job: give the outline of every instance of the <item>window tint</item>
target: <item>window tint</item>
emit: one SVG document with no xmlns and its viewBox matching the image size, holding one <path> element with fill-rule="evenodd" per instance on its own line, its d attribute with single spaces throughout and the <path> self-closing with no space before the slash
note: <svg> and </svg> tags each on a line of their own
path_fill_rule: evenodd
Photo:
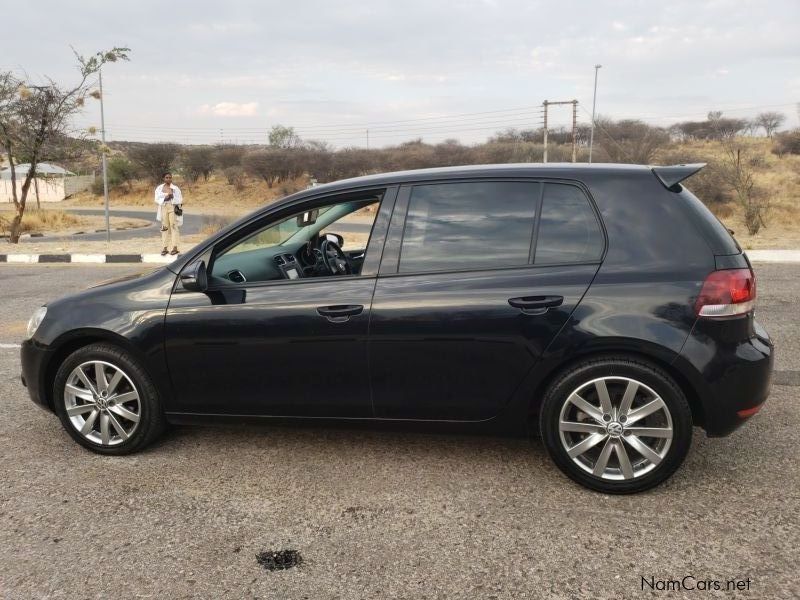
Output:
<svg viewBox="0 0 800 600">
<path fill-rule="evenodd" d="M 541 184 L 520 182 L 473 182 L 415 186 L 412 191 L 406 221 L 399 265 L 399 272 L 410 272 L 452 270 L 472 270 L 496 267 L 526 265 L 529 261 L 531 239 Z"/>
<path fill-rule="evenodd" d="M 585 194 L 577 187 L 570 185 L 546 184 L 545 188 L 535 255 L 535 264 L 542 264 L 582 262 L 600 260 L 603 248 L 603 235 L 596 217 Z"/>
</svg>

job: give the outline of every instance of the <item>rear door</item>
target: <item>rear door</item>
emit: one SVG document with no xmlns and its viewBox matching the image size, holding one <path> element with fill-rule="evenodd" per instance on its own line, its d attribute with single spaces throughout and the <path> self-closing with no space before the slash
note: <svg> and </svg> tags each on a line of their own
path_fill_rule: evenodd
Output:
<svg viewBox="0 0 800 600">
<path fill-rule="evenodd" d="M 598 217 L 583 189 L 576 185 L 525 180 L 480 180 L 409 185 L 401 188 L 391 223 L 372 305 L 369 344 L 373 401 L 377 417 L 440 420 L 483 420 L 498 415 L 552 339 L 567 322 L 598 269 L 606 243 Z"/>
</svg>

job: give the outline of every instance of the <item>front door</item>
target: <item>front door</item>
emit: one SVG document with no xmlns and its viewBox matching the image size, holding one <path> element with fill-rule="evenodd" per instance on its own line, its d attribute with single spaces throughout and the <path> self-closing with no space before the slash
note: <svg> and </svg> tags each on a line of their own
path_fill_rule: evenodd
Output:
<svg viewBox="0 0 800 600">
<path fill-rule="evenodd" d="M 170 411 L 205 414 L 324 417 L 373 417 L 368 375 L 367 334 L 375 282 L 375 272 L 368 273 L 373 246 L 366 247 L 369 228 L 360 241 L 367 254 L 365 261 L 342 273 L 336 269 L 343 264 L 333 259 L 331 273 L 324 272 L 322 247 L 326 256 L 334 253 L 319 234 L 324 227 L 335 226 L 332 215 L 361 215 L 361 221 L 374 219 L 381 194 L 320 207 L 315 224 L 301 224 L 294 215 L 254 228 L 235 242 L 223 241 L 210 257 L 209 289 L 203 292 L 187 291 L 177 284 L 166 315 L 165 343 L 174 396 Z"/>
</svg>

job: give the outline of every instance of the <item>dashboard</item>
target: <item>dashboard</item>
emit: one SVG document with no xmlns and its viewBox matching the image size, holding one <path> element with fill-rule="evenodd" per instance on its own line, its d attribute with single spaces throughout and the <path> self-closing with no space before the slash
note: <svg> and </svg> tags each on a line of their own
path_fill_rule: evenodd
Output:
<svg viewBox="0 0 800 600">
<path fill-rule="evenodd" d="M 296 247 L 274 246 L 227 254 L 218 257 L 213 265 L 210 280 L 213 284 L 220 285 L 243 284 L 249 282 L 258 282 L 285 279 L 290 280 L 311 277 L 327 277 L 332 275 L 325 262 L 320 247 L 325 239 L 331 239 L 341 246 L 343 239 L 341 235 L 328 233 L 321 237 L 315 236 L 309 241 L 300 244 Z M 354 273 L 359 273 L 365 250 L 345 253 Z"/>
</svg>

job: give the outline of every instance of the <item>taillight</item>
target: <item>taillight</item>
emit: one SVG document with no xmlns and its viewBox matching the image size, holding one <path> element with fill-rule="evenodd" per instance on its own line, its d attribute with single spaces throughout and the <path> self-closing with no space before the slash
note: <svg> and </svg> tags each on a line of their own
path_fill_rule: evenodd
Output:
<svg viewBox="0 0 800 600">
<path fill-rule="evenodd" d="M 722 318 L 746 314 L 754 308 L 756 296 L 756 286 L 755 277 L 751 270 L 746 268 L 713 271 L 705 280 L 700 293 L 695 304 L 695 310 L 698 316 L 713 318 Z"/>
</svg>

